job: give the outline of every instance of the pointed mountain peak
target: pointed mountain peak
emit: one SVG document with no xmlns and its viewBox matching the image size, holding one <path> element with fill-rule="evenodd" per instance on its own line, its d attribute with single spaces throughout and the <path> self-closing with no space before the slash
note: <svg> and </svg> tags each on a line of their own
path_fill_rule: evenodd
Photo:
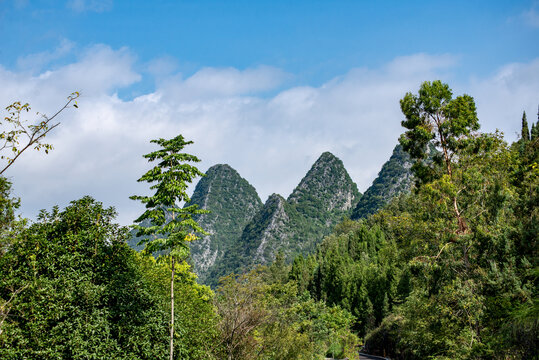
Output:
<svg viewBox="0 0 539 360">
<path fill-rule="evenodd" d="M 203 209 L 207 209 L 207 196 L 230 197 L 236 194 L 233 189 L 237 189 L 235 191 L 240 193 L 246 193 L 258 203 L 262 203 L 258 196 L 256 189 L 235 170 L 229 164 L 217 164 L 210 167 L 205 174 L 206 176 L 200 179 L 196 186 L 191 200 L 191 204 L 196 203 Z M 231 190 L 234 194 L 230 193 Z"/>
<path fill-rule="evenodd" d="M 323 152 L 315 163 L 317 162 L 324 161 L 340 161 L 337 157 L 330 152 L 328 151 L 324 152 Z"/>
<path fill-rule="evenodd" d="M 274 204 L 283 203 L 286 201 L 281 195 L 274 193 L 271 195 L 270 195 L 266 201 L 265 206 L 271 205 Z"/>
<path fill-rule="evenodd" d="M 233 172 L 239 175 L 236 170 L 231 167 L 230 165 L 226 164 L 217 164 L 212 166 L 207 170 L 206 174 L 207 176 L 211 174 L 217 174 L 225 172 Z"/>
<path fill-rule="evenodd" d="M 327 151 L 322 153 L 319 157 L 314 163 L 311 168 L 310 171 L 311 173 L 313 170 L 322 169 L 326 168 L 331 165 L 329 164 L 334 164 L 338 167 L 342 167 L 344 170 L 344 166 L 341 160 L 330 152 L 327 152 Z"/>
<path fill-rule="evenodd" d="M 313 165 L 306 175 L 288 198 L 289 203 L 299 203 L 307 201 L 312 203 L 317 202 L 324 202 L 324 208 L 329 211 L 335 209 L 344 210 L 348 210 L 355 206 L 360 195 L 357 189 L 357 185 L 353 182 L 344 166 L 343 162 L 330 152 L 324 152 Z"/>
<path fill-rule="evenodd" d="M 382 208 L 394 197 L 402 193 L 410 192 L 413 181 L 413 176 L 411 171 L 412 163 L 409 155 L 403 149 L 399 143 L 395 147 L 389 160 L 385 163 L 370 187 L 367 189 L 358 203 L 352 214 L 352 219 L 358 219 L 363 218 L 375 213 Z"/>
<path fill-rule="evenodd" d="M 209 235 L 204 236 L 201 240 L 191 243 L 191 254 L 195 269 L 199 276 L 201 281 L 205 281 L 207 273 L 214 264 L 220 260 L 227 249 L 241 236 L 243 229 L 263 205 L 254 187 L 235 170 L 227 164 L 219 164 L 211 167 L 207 170 L 205 177 L 201 178 L 195 188 L 191 201 L 188 205 L 197 204 L 200 208 L 211 211 L 210 213 L 198 215 L 195 219 Z"/>
</svg>

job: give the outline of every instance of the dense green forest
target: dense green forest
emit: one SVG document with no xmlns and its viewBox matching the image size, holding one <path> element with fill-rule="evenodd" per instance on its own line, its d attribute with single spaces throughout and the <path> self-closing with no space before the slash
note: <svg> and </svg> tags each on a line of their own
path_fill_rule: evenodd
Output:
<svg viewBox="0 0 539 360">
<path fill-rule="evenodd" d="M 165 147 L 181 140 L 179 150 L 159 150 L 146 156 L 148 160 L 165 159 L 140 179 L 156 181 L 154 197 L 134 197 L 146 204 L 147 210 L 138 220 L 151 219 L 151 226 L 137 228 L 148 236 L 142 241 L 147 250 L 138 253 L 127 245 L 133 233 L 114 222 L 116 211 L 89 197 L 73 201 L 64 209 L 43 210 L 35 223 L 16 216 L 20 200 L 11 195 L 11 183 L 0 173 L 0 359 L 161 359 L 171 355 L 176 359 L 292 359 L 357 358 L 361 345 L 364 352 L 400 359 L 537 359 L 539 338 L 538 264 L 539 196 L 539 121 L 529 126 L 524 113 L 520 139 L 507 145 L 501 133 L 481 133 L 472 96 L 454 96 L 448 86 L 438 81 L 423 83 L 417 94 L 407 93 L 401 101 L 404 131 L 396 154 L 409 160 L 414 183 L 411 192 L 397 190 L 393 199 L 379 198 L 374 191 L 364 202 L 364 211 L 358 220 L 344 219 L 316 248 L 312 254 L 288 260 L 283 252 L 277 253 L 273 262 L 223 277 L 215 291 L 199 283 L 188 262 L 189 245 L 202 230 L 194 220 L 202 215 L 197 205 L 180 208 L 174 204 L 179 195 L 189 205 L 184 186 L 194 178 L 179 176 L 200 174 L 191 164 L 197 158 L 178 151 L 190 144 L 181 138 L 153 141 Z M 369 207 L 382 199 L 386 206 L 374 214 Z M 397 188 L 407 182 L 392 180 Z M 166 211 L 175 215 L 168 219 Z"/>
</svg>

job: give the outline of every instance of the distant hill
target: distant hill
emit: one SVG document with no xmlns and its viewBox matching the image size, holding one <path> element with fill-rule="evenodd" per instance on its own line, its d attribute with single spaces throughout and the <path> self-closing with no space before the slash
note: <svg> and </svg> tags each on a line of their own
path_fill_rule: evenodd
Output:
<svg viewBox="0 0 539 360">
<path fill-rule="evenodd" d="M 407 152 L 404 152 L 400 144 L 395 147 L 389 160 L 385 163 L 370 187 L 365 191 L 352 213 L 352 219 L 358 219 L 363 218 L 375 213 L 384 206 L 394 197 L 402 193 L 410 192 L 413 182 L 413 175 L 411 171 L 412 162 Z"/>
<path fill-rule="evenodd" d="M 286 261 L 291 261 L 298 254 L 307 255 L 313 253 L 324 237 L 330 233 L 333 227 L 347 217 L 362 218 L 379 210 L 394 196 L 410 190 L 412 180 L 410 159 L 398 144 L 390 158 L 384 165 L 370 188 L 362 196 L 339 158 L 328 152 L 322 154 L 287 199 L 277 194 L 272 194 L 263 205 L 256 190 L 229 165 L 223 164 L 212 166 L 196 186 L 190 204 L 198 204 L 202 209 L 211 210 L 208 214 L 199 215 L 195 219 L 209 234 L 191 244 L 191 260 L 200 282 L 215 286 L 221 276 L 246 269 L 256 264 L 266 264 L 272 262 L 278 252 L 282 253 Z M 138 250 L 137 239 L 132 239 L 129 244 Z"/>
<path fill-rule="evenodd" d="M 284 255 L 286 260 L 291 261 L 297 254 L 308 254 L 314 251 L 325 235 L 329 234 L 332 228 L 344 218 L 350 216 L 352 210 L 361 196 L 356 185 L 351 179 L 341 160 L 330 153 L 324 152 L 294 190 L 287 200 L 277 194 L 271 195 L 264 205 L 245 227 L 236 245 L 231 247 L 222 260 L 213 270 L 211 276 L 214 280 L 231 272 L 239 271 L 255 264 L 265 264 L 274 260 L 276 254 L 280 252 Z"/>
<path fill-rule="evenodd" d="M 190 244 L 191 255 L 195 272 L 199 275 L 200 281 L 205 282 L 209 269 L 220 262 L 224 254 L 240 237 L 244 228 L 253 217 L 262 207 L 262 203 L 254 187 L 238 174 L 236 170 L 225 164 L 219 164 L 209 168 L 204 177 L 197 184 L 189 205 L 198 204 L 200 208 L 210 210 L 210 213 L 197 216 L 194 218 L 209 235 Z"/>
</svg>

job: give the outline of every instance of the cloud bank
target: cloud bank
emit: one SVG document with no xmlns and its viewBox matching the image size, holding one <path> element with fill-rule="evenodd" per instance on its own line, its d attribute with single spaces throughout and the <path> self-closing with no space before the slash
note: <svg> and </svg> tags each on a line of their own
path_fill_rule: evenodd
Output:
<svg viewBox="0 0 539 360">
<path fill-rule="evenodd" d="M 121 99 L 116 93 L 137 83 L 144 76 L 136 71 L 136 56 L 126 48 L 113 49 L 105 45 L 95 45 L 82 52 L 74 62 L 33 75 L 28 71 L 0 68 L 0 96 L 7 104 L 19 99 L 30 102 L 35 110 L 49 114 L 60 107 L 65 96 L 76 90 L 82 91 L 78 110 L 70 109 L 61 115 L 62 125 L 47 138 L 56 148 L 50 155 L 33 152 L 25 153 L 7 174 L 14 183 L 15 195 L 22 197 L 22 214 L 33 218 L 41 208 L 49 209 L 54 205 L 66 206 L 70 201 L 88 194 L 118 210 L 120 223 L 129 224 L 143 211 L 139 204 L 128 199 L 130 195 L 148 193 L 147 186 L 135 182 L 150 166 L 141 156 L 155 149 L 148 141 L 159 137 L 170 138 L 180 133 L 196 143 L 186 150 L 202 159 L 201 171 L 217 163 L 228 163 L 255 186 L 263 200 L 274 191 L 286 197 L 322 152 L 331 151 L 342 160 L 363 193 L 392 152 L 401 131 L 399 101 L 407 91 L 416 91 L 423 80 L 443 79 L 455 89 L 463 89 L 476 98 L 481 123 L 486 130 L 501 129 L 511 136 L 518 132 L 522 111 L 526 110 L 530 120 L 539 100 L 539 58 L 529 63 L 508 64 L 487 78 L 471 78 L 465 83 L 452 83 L 460 59 L 449 54 L 441 55 L 419 54 L 399 57 L 376 68 L 354 68 L 318 87 L 306 86 L 284 87 L 291 75 L 269 65 L 246 69 L 224 68 L 203 68 L 187 78 L 175 72 L 174 59 L 156 59 L 148 66 L 156 81 L 156 90 L 129 100 Z M 29 56 L 20 61 L 41 64 L 59 50 Z"/>
</svg>

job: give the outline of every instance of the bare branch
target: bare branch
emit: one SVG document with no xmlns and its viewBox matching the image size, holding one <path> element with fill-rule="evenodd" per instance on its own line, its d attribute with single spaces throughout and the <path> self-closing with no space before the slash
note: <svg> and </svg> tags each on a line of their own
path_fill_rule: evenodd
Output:
<svg viewBox="0 0 539 360">
<path fill-rule="evenodd" d="M 37 150 L 44 147 L 46 152 L 52 148 L 52 145 L 39 142 L 52 130 L 58 126 L 60 122 L 50 126 L 49 123 L 59 115 L 63 111 L 67 108 L 72 106 L 78 108 L 76 100 L 81 94 L 78 92 L 74 92 L 67 97 L 67 101 L 55 114 L 49 117 L 41 113 L 43 120 L 35 125 L 29 125 L 26 127 L 21 119 L 21 112 L 30 110 L 28 103 L 21 105 L 20 100 L 6 107 L 10 116 L 4 118 L 6 122 L 11 123 L 14 129 L 9 131 L 5 131 L 0 134 L 0 138 L 5 139 L 4 144 L 0 147 L 0 151 L 6 149 L 10 149 L 16 155 L 12 158 L 5 156 L 1 156 L 2 159 L 6 158 L 8 162 L 6 166 L 0 171 L 0 175 L 4 173 L 26 149 L 32 146 Z M 19 148 L 19 135 L 25 134 L 29 141 L 21 148 Z"/>
</svg>

